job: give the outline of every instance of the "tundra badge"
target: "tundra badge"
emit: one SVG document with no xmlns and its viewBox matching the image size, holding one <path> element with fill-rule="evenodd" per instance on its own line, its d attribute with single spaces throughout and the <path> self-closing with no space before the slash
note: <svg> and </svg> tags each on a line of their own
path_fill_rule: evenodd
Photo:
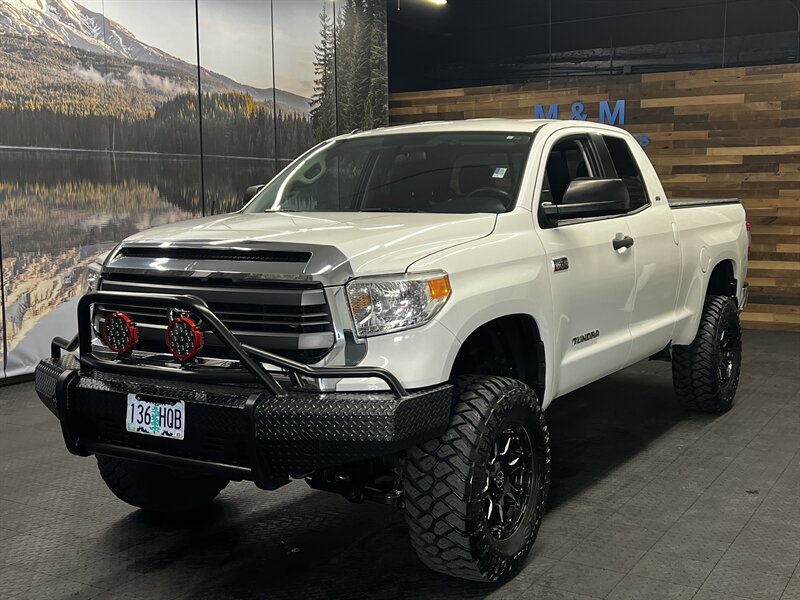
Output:
<svg viewBox="0 0 800 600">
<path fill-rule="evenodd" d="M 595 330 L 576 336 L 571 339 L 573 347 L 574 346 L 587 341 L 598 338 L 600 334 L 599 330 Z"/>
</svg>

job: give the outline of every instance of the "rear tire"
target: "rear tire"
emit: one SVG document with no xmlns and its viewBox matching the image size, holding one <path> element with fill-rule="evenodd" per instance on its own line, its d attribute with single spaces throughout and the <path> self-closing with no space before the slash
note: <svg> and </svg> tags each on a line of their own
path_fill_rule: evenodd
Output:
<svg viewBox="0 0 800 600">
<path fill-rule="evenodd" d="M 672 358 L 673 382 L 675 393 L 688 409 L 708 413 L 724 413 L 730 409 L 737 389 L 741 366 L 741 329 L 737 310 L 733 299 L 726 296 L 710 296 L 706 300 L 697 334 L 689 346 L 673 346 Z"/>
<path fill-rule="evenodd" d="M 125 502 L 148 511 L 175 513 L 196 510 L 210 503 L 230 481 L 225 478 L 181 471 L 158 465 L 98 455 L 97 460 L 101 476 L 112 493 Z"/>
<path fill-rule="evenodd" d="M 520 569 L 535 540 L 544 511 L 550 478 L 549 432 L 535 392 L 523 383 L 509 378 L 481 376 L 456 379 L 456 395 L 449 428 L 440 438 L 425 443 L 409 451 L 403 484 L 406 515 L 412 544 L 422 562 L 435 571 L 455 577 L 480 581 L 500 581 L 511 577 Z"/>
</svg>

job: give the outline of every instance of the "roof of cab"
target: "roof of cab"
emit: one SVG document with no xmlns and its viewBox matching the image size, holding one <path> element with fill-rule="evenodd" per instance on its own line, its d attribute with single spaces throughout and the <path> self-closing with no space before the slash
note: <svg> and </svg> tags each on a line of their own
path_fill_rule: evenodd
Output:
<svg viewBox="0 0 800 600">
<path fill-rule="evenodd" d="M 536 130 L 539 126 L 548 122 L 547 120 L 537 119 L 524 120 L 520 119 L 486 118 L 484 119 L 472 119 L 453 121 L 432 121 L 384 127 L 363 132 L 354 132 L 353 136 L 386 135 L 408 133 L 471 131 L 530 133 Z"/>
<path fill-rule="evenodd" d="M 592 128 L 613 129 L 618 130 L 618 128 L 584 121 L 570 120 L 537 119 L 485 118 L 450 121 L 431 121 L 385 127 L 362 132 L 356 131 L 347 137 L 360 137 L 409 133 L 436 132 L 470 132 L 531 133 L 535 131 L 541 126 L 548 124 L 558 124 L 564 128 L 582 126 L 588 126 Z"/>
</svg>

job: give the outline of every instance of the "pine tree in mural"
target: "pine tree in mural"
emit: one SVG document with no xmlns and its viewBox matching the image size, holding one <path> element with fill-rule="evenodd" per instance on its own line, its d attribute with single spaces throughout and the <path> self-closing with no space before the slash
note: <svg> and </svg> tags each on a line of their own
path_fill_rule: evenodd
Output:
<svg viewBox="0 0 800 600">
<path fill-rule="evenodd" d="M 369 28 L 370 36 L 369 63 L 368 90 L 364 104 L 364 125 L 370 128 L 382 126 L 388 124 L 388 81 L 387 56 L 386 5 L 382 2 L 371 1 L 369 14 L 370 24 Z"/>
<path fill-rule="evenodd" d="M 333 24 L 323 3 L 323 10 L 320 16 L 321 30 L 320 28 L 321 41 L 315 48 L 315 71 L 314 94 L 312 98 L 311 118 L 315 139 L 319 141 L 336 135 L 336 101 L 335 44 Z"/>
<path fill-rule="evenodd" d="M 386 41 L 386 8 L 383 0 L 339 0 L 337 13 L 332 23 L 324 6 L 320 17 L 322 39 L 315 52 L 315 92 L 312 102 L 312 122 L 315 139 L 320 140 L 332 136 L 332 129 L 342 133 L 358 129 L 369 129 L 386 125 L 388 118 L 387 58 Z"/>
<path fill-rule="evenodd" d="M 339 132 L 348 132 L 356 128 L 355 121 L 355 110 L 353 105 L 356 101 L 355 84 L 356 53 L 355 44 L 358 24 L 356 9 L 356 0 L 340 0 L 340 6 L 336 19 L 336 69 L 338 89 L 337 100 L 337 124 Z"/>
</svg>

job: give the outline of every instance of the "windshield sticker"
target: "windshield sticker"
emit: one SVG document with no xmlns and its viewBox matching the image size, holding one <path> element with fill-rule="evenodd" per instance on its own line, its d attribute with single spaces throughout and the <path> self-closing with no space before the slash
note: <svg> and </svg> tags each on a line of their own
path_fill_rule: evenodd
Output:
<svg viewBox="0 0 800 600">
<path fill-rule="evenodd" d="M 492 176 L 494 178 L 504 178 L 505 175 L 508 169 L 504 167 L 496 167 Z"/>
</svg>

